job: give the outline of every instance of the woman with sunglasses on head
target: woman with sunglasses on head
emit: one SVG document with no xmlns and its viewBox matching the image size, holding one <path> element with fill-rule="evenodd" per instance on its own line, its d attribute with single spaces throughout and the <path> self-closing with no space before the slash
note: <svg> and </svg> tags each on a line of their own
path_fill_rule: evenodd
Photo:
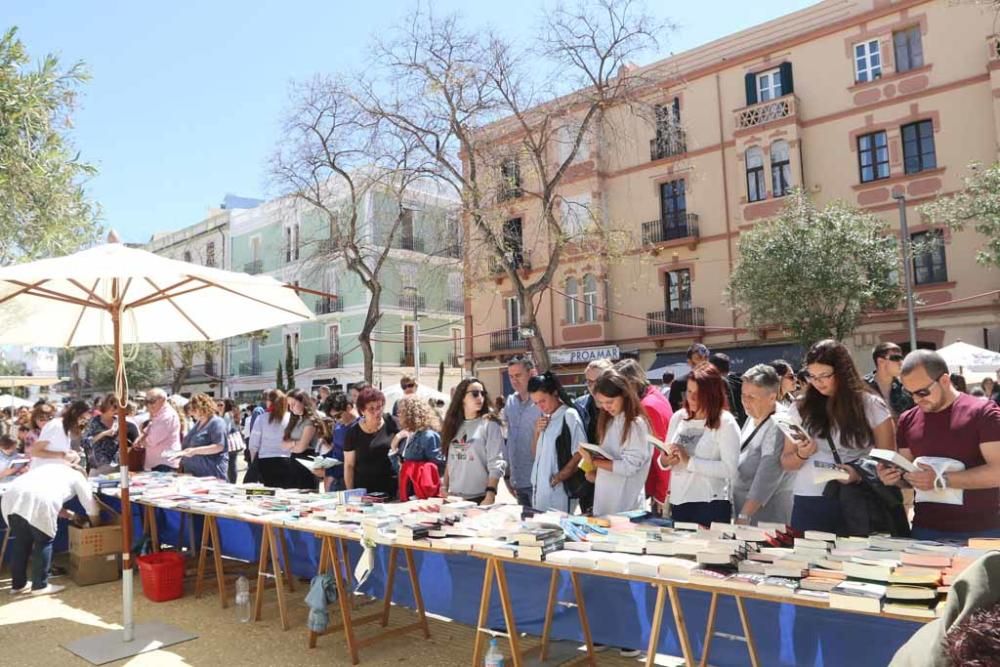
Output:
<svg viewBox="0 0 1000 667">
<path fill-rule="evenodd" d="M 254 422 L 251 430 L 248 448 L 251 458 L 251 465 L 255 466 L 260 480 L 265 486 L 277 488 L 289 488 L 291 471 L 290 451 L 284 447 L 284 432 L 290 418 L 287 409 L 285 394 L 277 389 L 272 389 L 265 393 L 265 413 L 259 416 Z"/>
<path fill-rule="evenodd" d="M 492 413 L 489 397 L 482 383 L 477 378 L 467 378 L 459 383 L 455 389 L 442 426 L 442 449 L 447 462 L 442 487 L 442 496 L 453 495 L 484 505 L 490 505 L 495 502 L 498 482 L 505 476 L 506 464 L 503 455 L 503 438 L 499 421 Z"/>
<path fill-rule="evenodd" d="M 670 503 L 672 518 L 677 521 L 692 522 L 707 526 L 714 522 L 728 523 L 732 517 L 732 492 L 737 477 L 740 452 L 740 428 L 736 419 L 728 410 L 729 387 L 725 378 L 712 364 L 702 364 L 691 371 L 688 377 L 684 405 L 671 419 L 666 440 L 672 454 L 660 452 L 657 459 L 660 466 L 672 468 Z"/>
<path fill-rule="evenodd" d="M 781 459 L 783 469 L 796 472 L 791 525 L 797 531 L 815 530 L 846 535 L 847 525 L 836 493 L 825 492 L 827 482 L 816 482 L 817 465 L 837 464 L 849 474 L 847 479 L 830 482 L 846 485 L 863 483 L 859 474 L 850 464 L 864 459 L 873 447 L 894 450 L 894 427 L 889 407 L 863 381 L 846 347 L 837 341 L 827 339 L 814 344 L 805 357 L 805 369 L 808 374 L 808 385 L 803 395 L 789 410 L 791 418 L 800 420 L 807 436 L 796 440 L 786 436 Z"/>
<path fill-rule="evenodd" d="M 577 449 L 580 442 L 587 442 L 586 432 L 581 418 L 558 380 L 551 371 L 529 378 L 527 389 L 531 398 L 543 415 L 536 421 L 532 443 L 534 459 L 531 477 L 533 490 L 531 507 L 541 510 L 556 510 L 572 513 L 575 505 L 573 498 L 579 498 L 582 479 L 574 480 L 581 457 Z M 571 493 L 567 483 L 571 486 L 575 483 L 579 486 Z"/>
<path fill-rule="evenodd" d="M 600 409 L 597 425 L 597 434 L 604 457 L 598 458 L 581 448 L 580 453 L 587 467 L 594 471 L 587 473 L 587 479 L 595 482 L 593 516 L 604 516 L 643 508 L 645 501 L 645 485 L 652 454 L 648 440 L 649 430 L 640 401 L 629 380 L 616 371 L 608 370 L 599 377 L 594 388 L 594 397 Z"/>
<path fill-rule="evenodd" d="M 780 380 L 778 391 L 777 404 L 781 409 L 786 408 L 795 402 L 799 384 L 793 367 L 786 361 L 782 359 L 778 359 L 767 364 L 775 370 Z"/>
</svg>

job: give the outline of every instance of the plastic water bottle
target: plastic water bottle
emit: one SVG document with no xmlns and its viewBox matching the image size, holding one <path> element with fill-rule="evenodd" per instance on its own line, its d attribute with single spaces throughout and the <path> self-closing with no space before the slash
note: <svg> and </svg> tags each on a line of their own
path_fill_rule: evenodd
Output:
<svg viewBox="0 0 1000 667">
<path fill-rule="evenodd" d="M 489 647 L 485 657 L 484 667 L 503 667 L 503 655 L 500 651 L 497 644 L 497 639 L 494 637 L 490 639 Z"/>
<path fill-rule="evenodd" d="M 251 617 L 250 590 L 248 580 L 241 575 L 236 582 L 236 591 L 235 602 L 237 617 L 241 622 L 246 623 L 250 621 Z"/>
</svg>

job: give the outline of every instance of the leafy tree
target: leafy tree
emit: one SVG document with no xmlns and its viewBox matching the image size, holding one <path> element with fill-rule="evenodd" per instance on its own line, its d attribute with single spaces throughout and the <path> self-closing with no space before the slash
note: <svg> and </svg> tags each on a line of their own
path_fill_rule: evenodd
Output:
<svg viewBox="0 0 1000 667">
<path fill-rule="evenodd" d="M 957 232 L 963 230 L 967 224 L 972 223 L 974 230 L 987 238 L 985 244 L 977 253 L 977 261 L 982 265 L 1000 267 L 1000 162 L 985 168 L 977 162 L 969 165 L 970 174 L 965 177 L 963 189 L 951 197 L 941 197 L 932 202 L 921 207 L 921 212 L 929 218 L 932 223 L 946 225 Z"/>
<path fill-rule="evenodd" d="M 124 366 L 129 385 L 130 392 L 149 389 L 159 385 L 163 378 L 162 354 L 153 346 L 139 346 L 134 358 L 124 360 Z M 109 391 L 114 390 L 114 370 L 113 351 L 111 345 L 98 348 L 94 348 L 89 367 L 92 385 L 97 389 Z"/>
<path fill-rule="evenodd" d="M 282 371 L 282 365 L 280 361 L 279 361 L 276 367 L 276 388 L 281 391 L 284 391 L 285 389 L 284 377 Z"/>
<path fill-rule="evenodd" d="M 895 276 L 900 266 L 898 246 L 886 223 L 874 215 L 858 211 L 841 202 L 833 202 L 820 210 L 800 191 L 791 195 L 785 209 L 775 218 L 762 222 L 740 236 L 740 256 L 729 281 L 729 297 L 733 306 L 747 315 L 752 328 L 778 326 L 788 331 L 804 348 L 823 338 L 845 339 L 856 329 L 865 311 L 891 309 L 899 304 L 902 294 Z"/>
<path fill-rule="evenodd" d="M 0 265 L 47 256 L 66 254 L 95 241 L 100 235 L 96 209 L 85 197 L 83 181 L 96 172 L 92 166 L 81 161 L 66 136 L 72 125 L 71 114 L 75 105 L 77 88 L 89 78 L 81 62 L 63 70 L 54 54 L 45 56 L 34 70 L 29 68 L 30 60 L 23 43 L 16 37 L 16 28 L 11 28 L 0 37 Z"/>
<path fill-rule="evenodd" d="M 296 368 L 293 350 L 290 343 L 286 343 L 285 370 L 286 377 L 287 377 L 285 390 L 290 391 L 295 388 L 295 368 Z"/>
<path fill-rule="evenodd" d="M 219 343 L 214 341 L 203 342 L 199 341 L 185 342 L 168 345 L 157 345 L 170 376 L 172 394 L 180 393 L 194 366 L 194 360 L 199 356 L 214 356 L 219 349 Z"/>
</svg>

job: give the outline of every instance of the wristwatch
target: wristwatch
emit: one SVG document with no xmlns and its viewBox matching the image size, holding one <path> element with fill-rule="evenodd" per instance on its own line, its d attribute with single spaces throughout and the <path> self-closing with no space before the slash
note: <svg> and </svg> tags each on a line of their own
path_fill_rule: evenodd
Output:
<svg viewBox="0 0 1000 667">
<path fill-rule="evenodd" d="M 487 494 L 488 493 L 491 493 L 496 494 L 497 492 L 497 488 L 492 486 L 487 486 L 485 490 Z"/>
</svg>

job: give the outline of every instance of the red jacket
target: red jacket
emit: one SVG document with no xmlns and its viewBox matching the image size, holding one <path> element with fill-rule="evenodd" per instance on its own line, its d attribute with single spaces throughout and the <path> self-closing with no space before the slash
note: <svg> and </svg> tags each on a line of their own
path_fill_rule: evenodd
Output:
<svg viewBox="0 0 1000 667">
<path fill-rule="evenodd" d="M 662 441 L 666 438 L 669 423 L 673 413 L 669 401 L 654 386 L 649 386 L 645 395 L 641 400 L 641 404 L 647 417 L 651 434 Z M 670 470 L 661 470 L 656 461 L 659 454 L 658 450 L 653 448 L 653 454 L 650 464 L 645 487 L 646 495 L 661 503 L 665 503 L 668 495 L 670 475 Z"/>
<path fill-rule="evenodd" d="M 400 501 L 405 501 L 414 496 L 419 499 L 438 497 L 440 493 L 440 478 L 437 463 L 430 461 L 404 461 L 401 466 L 399 474 L 399 486 L 398 497 Z"/>
</svg>

